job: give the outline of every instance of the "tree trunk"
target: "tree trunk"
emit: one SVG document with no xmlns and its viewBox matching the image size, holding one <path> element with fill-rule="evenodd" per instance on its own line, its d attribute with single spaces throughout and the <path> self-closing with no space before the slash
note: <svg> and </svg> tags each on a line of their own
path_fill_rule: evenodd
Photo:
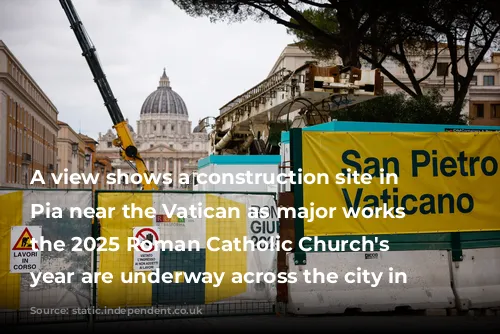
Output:
<svg viewBox="0 0 500 334">
<path fill-rule="evenodd" d="M 458 123 L 460 119 L 467 93 L 467 90 L 460 89 L 454 97 L 454 101 L 452 107 L 452 111 L 454 118 L 458 125 Z"/>
<path fill-rule="evenodd" d="M 338 49 L 339 56 L 340 56 L 342 60 L 343 66 L 348 67 L 352 66 L 353 67 L 361 68 L 361 65 L 359 51 L 359 43 L 354 43 L 353 40 L 346 40 L 345 45 Z"/>
<path fill-rule="evenodd" d="M 374 70 L 378 68 L 377 64 L 380 62 L 379 52 L 375 46 L 372 46 L 371 51 L 371 57 L 374 61 L 374 63 L 372 63 L 371 69 Z M 378 35 L 378 31 L 376 23 L 371 26 L 372 35 L 376 36 Z"/>
<path fill-rule="evenodd" d="M 361 37 L 357 33 L 358 22 L 354 20 L 351 10 L 352 4 L 347 1 L 338 3 L 337 12 L 337 18 L 339 25 L 339 36 L 342 36 L 342 45 L 338 45 L 338 52 L 343 62 L 343 66 L 347 67 L 351 66 L 360 68 L 361 67 L 359 51 L 361 43 Z"/>
</svg>

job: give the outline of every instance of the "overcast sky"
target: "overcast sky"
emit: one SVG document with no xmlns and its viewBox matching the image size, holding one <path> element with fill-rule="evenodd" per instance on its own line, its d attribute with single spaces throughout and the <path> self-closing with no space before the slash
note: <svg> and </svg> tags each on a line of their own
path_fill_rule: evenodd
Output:
<svg viewBox="0 0 500 334">
<path fill-rule="evenodd" d="M 220 107 L 265 78 L 286 44 L 294 42 L 293 37 L 287 34 L 284 27 L 270 22 L 262 23 L 248 22 L 236 24 L 210 23 L 209 18 L 191 18 L 168 0 L 72 0 L 91 39 L 95 45 L 102 65 L 112 89 L 124 115 L 135 128 L 142 104 L 148 95 L 155 90 L 164 67 L 170 79 L 172 87 L 184 99 L 194 128 L 198 120 L 206 116 L 216 116 Z M 62 8 L 57 0 L 0 0 L 0 37 L 59 110 L 59 120 L 69 123 L 75 129 L 96 138 L 99 132 L 105 132 L 112 124 L 99 92 Z"/>
</svg>

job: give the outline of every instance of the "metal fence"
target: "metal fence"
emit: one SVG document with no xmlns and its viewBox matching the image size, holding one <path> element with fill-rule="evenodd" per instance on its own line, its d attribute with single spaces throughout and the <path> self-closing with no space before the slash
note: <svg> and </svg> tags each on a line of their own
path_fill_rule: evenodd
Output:
<svg viewBox="0 0 500 334">
<path fill-rule="evenodd" d="M 222 239 L 242 237 L 258 240 L 271 234 L 277 235 L 279 230 L 257 230 L 251 226 L 269 223 L 250 219 L 246 216 L 246 208 L 253 206 L 276 206 L 275 195 L 271 193 L 152 192 L 98 191 L 94 193 L 84 190 L 62 190 L 19 189 L 0 191 L 0 204 L 5 208 L 0 215 L 0 325 L 31 324 L 67 322 L 92 322 L 239 315 L 271 314 L 276 311 L 275 286 L 264 284 L 238 284 L 224 278 L 218 288 L 208 283 L 179 280 L 171 283 L 135 283 L 125 284 L 117 278 L 123 273 L 134 273 L 134 253 L 127 249 L 127 237 L 133 236 L 134 228 L 151 226 L 158 229 L 161 240 L 200 240 L 201 248 L 197 250 L 161 250 L 159 258 L 158 274 L 178 272 L 197 274 L 208 272 L 276 271 L 276 253 L 258 252 L 259 256 L 245 252 L 216 252 L 207 250 L 206 243 L 209 236 L 218 236 Z M 62 240 L 66 245 L 64 252 L 44 249 L 41 253 L 41 272 L 75 272 L 71 283 L 40 283 L 35 287 L 31 287 L 33 280 L 30 273 L 15 274 L 10 272 L 11 240 L 10 232 L 11 226 L 41 226 L 44 239 L 53 241 Z M 161 210 L 162 205 L 187 207 L 201 202 L 201 208 L 234 206 L 242 208 L 245 213 L 243 217 L 229 219 L 196 217 L 178 218 L 174 216 L 167 217 Z M 93 240 L 108 240 L 113 236 L 119 238 L 119 250 L 111 252 L 88 251 L 72 252 L 70 248 L 76 245 L 75 236 L 91 246 Z M 114 216 L 94 220 L 90 218 L 71 216 L 71 210 L 75 208 L 83 210 L 88 207 L 101 208 L 115 207 Z M 122 205 L 132 205 L 143 208 L 152 207 L 160 213 L 150 217 L 126 218 Z M 61 207 L 61 216 L 41 215 L 31 219 L 32 204 L 50 204 L 50 208 Z M 82 283 L 83 273 L 95 274 L 104 272 L 113 273 L 112 283 L 97 282 Z"/>
</svg>

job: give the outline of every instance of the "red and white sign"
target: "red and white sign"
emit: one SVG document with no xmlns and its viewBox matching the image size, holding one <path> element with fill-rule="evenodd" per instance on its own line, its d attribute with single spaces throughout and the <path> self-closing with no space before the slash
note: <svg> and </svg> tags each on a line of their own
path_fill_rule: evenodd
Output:
<svg viewBox="0 0 500 334">
<path fill-rule="evenodd" d="M 153 252 L 156 248 L 156 243 L 159 239 L 158 231 L 154 230 L 158 228 L 144 227 L 146 228 L 140 228 L 136 233 L 134 230 L 134 236 L 139 243 L 137 247 L 140 251 L 146 253 Z"/>
<path fill-rule="evenodd" d="M 151 271 L 159 268 L 160 258 L 160 251 L 157 243 L 159 240 L 159 227 L 136 227 L 132 229 L 135 243 L 134 252 L 134 271 Z"/>
<path fill-rule="evenodd" d="M 41 267 L 41 251 L 37 244 L 32 243 L 34 238 L 38 242 L 41 238 L 42 230 L 40 226 L 13 226 L 11 229 L 10 273 L 22 273 L 39 272 Z"/>
</svg>

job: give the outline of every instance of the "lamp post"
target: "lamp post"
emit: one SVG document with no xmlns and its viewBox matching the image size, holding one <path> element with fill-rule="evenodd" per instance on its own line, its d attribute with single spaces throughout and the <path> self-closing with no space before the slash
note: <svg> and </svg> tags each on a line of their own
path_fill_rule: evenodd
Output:
<svg viewBox="0 0 500 334">
<path fill-rule="evenodd" d="M 99 167 L 101 164 L 97 161 L 95 161 L 94 164 L 94 172 L 100 173 L 99 172 Z M 99 175 L 99 180 L 101 177 L 101 175 Z M 100 185 L 100 182 L 99 183 Z"/>
<path fill-rule="evenodd" d="M 22 174 L 24 179 L 23 182 L 25 186 L 25 188 L 28 188 L 28 170 L 29 162 L 23 160 L 21 166 L 22 164 Z"/>
<path fill-rule="evenodd" d="M 86 167 L 88 167 L 90 164 L 91 159 L 91 155 L 87 153 L 85 156 Z"/>
<path fill-rule="evenodd" d="M 111 167 L 111 173 L 115 174 L 116 176 L 116 170 L 114 166 L 112 164 Z M 108 187 L 110 190 L 114 190 L 116 189 L 115 187 L 117 186 L 113 185 L 109 185 Z"/>
<path fill-rule="evenodd" d="M 101 169 L 100 167 L 101 173 L 101 187 L 102 189 L 106 189 L 105 184 L 105 166 L 101 164 Z"/>
<path fill-rule="evenodd" d="M 71 145 L 72 147 L 72 151 L 73 155 L 75 155 L 76 156 L 78 152 L 79 144 L 77 142 L 73 142 Z"/>
<path fill-rule="evenodd" d="M 79 146 L 78 142 L 72 142 L 71 144 L 72 152 L 72 156 L 71 165 L 72 163 L 71 169 L 71 173 L 78 173 L 78 167 L 79 169 L 78 162 L 78 152 Z M 76 187 L 76 185 L 73 185 L 71 184 L 67 186 L 71 189 L 74 187 Z"/>
</svg>

